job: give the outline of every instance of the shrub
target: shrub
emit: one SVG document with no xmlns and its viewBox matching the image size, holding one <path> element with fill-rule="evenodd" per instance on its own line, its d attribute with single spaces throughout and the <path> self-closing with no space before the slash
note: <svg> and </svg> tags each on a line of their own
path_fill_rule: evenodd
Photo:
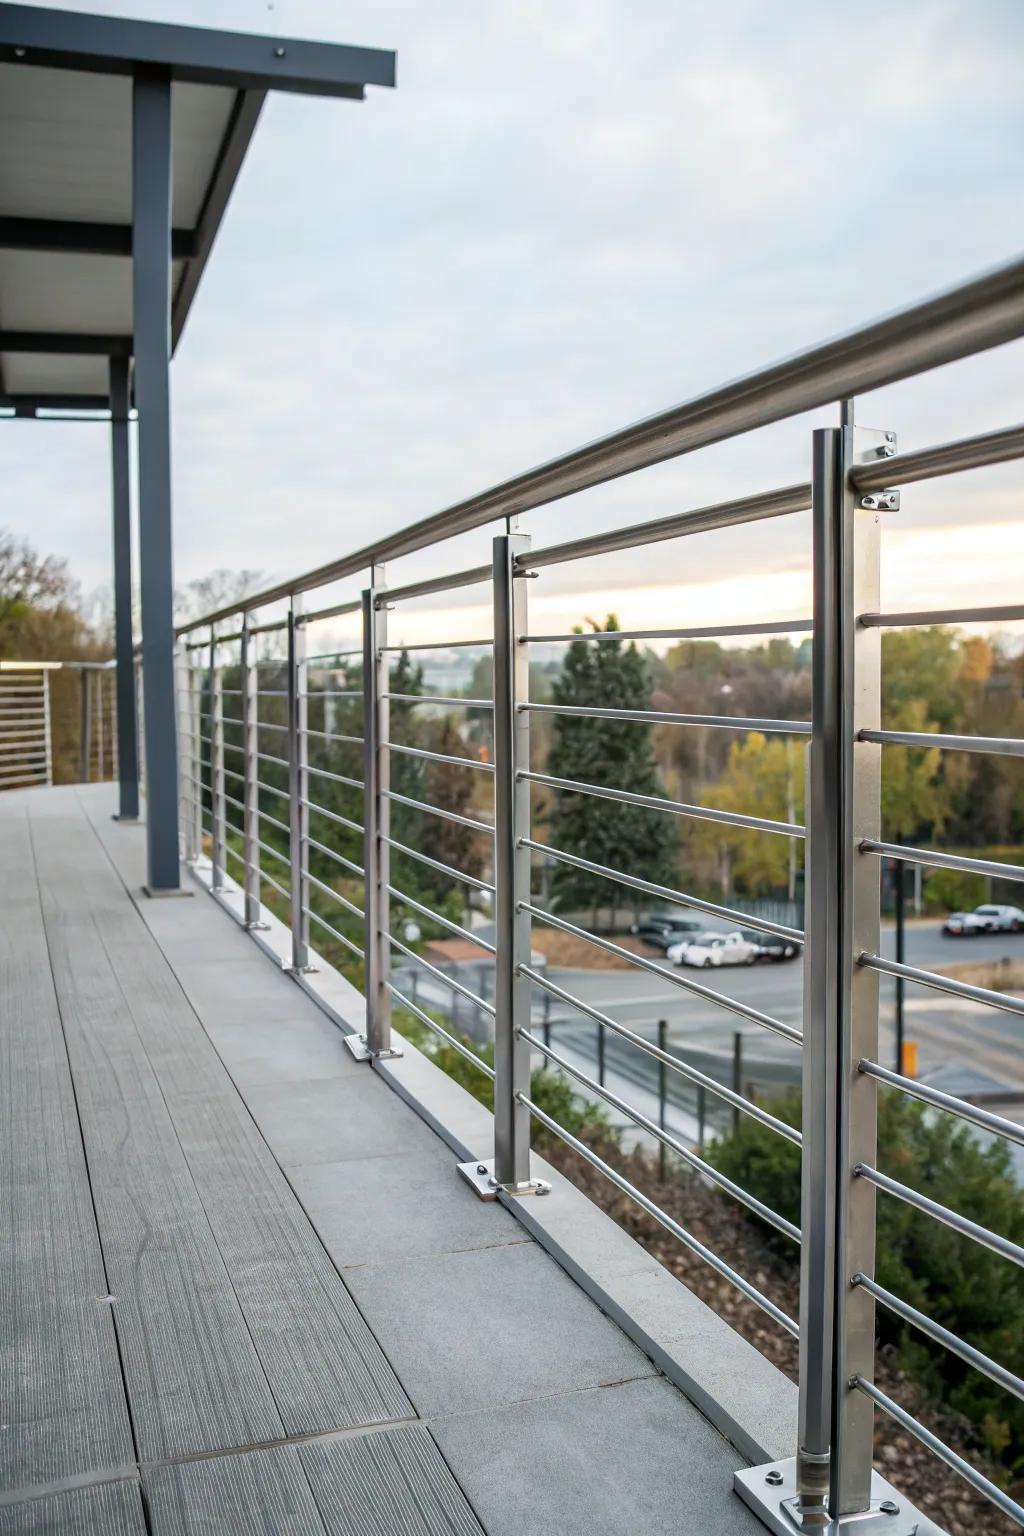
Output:
<svg viewBox="0 0 1024 1536">
<path fill-rule="evenodd" d="M 1016 1266 L 906 1204 L 878 1192 L 876 1276 L 879 1283 L 1019 1375 L 1024 1373 L 1024 1293 Z M 882 1090 L 879 1097 L 879 1167 L 905 1184 L 1017 1243 L 1024 1242 L 1024 1193 L 1015 1181 L 1008 1146 L 941 1112 L 936 1112 L 898 1092 Z M 1024 1404 L 878 1306 L 879 1339 L 897 1346 L 905 1370 L 937 1396 L 972 1420 L 981 1438 L 1011 1476 L 1024 1471 Z M 768 1128 L 744 1116 L 738 1129 L 715 1141 L 707 1155 L 714 1165 L 791 1220 L 800 1221 L 800 1151 Z M 799 1096 L 795 1093 L 771 1104 L 774 1113 L 791 1125 L 800 1124 Z M 772 1242 L 781 1239 L 767 1227 Z"/>
</svg>

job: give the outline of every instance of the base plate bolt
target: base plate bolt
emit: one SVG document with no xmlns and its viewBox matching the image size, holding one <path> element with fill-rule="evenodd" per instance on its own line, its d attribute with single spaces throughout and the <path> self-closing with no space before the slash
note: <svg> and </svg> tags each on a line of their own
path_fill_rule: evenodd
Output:
<svg viewBox="0 0 1024 1536">
<path fill-rule="evenodd" d="M 886 1500 L 880 1503 L 879 1508 L 881 1513 L 891 1516 L 896 1516 L 899 1512 L 899 1505 L 891 1500 Z"/>
<path fill-rule="evenodd" d="M 775 1468 L 766 1473 L 765 1482 L 772 1486 L 780 1486 L 783 1482 L 783 1474 Z"/>
</svg>

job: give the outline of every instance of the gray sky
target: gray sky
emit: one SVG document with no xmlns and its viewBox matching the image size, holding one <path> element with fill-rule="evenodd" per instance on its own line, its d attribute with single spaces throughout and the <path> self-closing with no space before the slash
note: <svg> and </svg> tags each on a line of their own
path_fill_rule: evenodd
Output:
<svg viewBox="0 0 1024 1536">
<path fill-rule="evenodd" d="M 1023 5 L 1017 0 L 860 0 L 560 0 L 560 4 L 317 0 L 122 0 L 120 14 L 304 35 L 398 49 L 399 89 L 370 92 L 364 104 L 272 96 L 261 122 L 174 366 L 176 567 L 181 582 L 220 566 L 257 566 L 276 578 L 317 563 L 579 443 L 1008 258 L 1024 247 Z M 806 520 L 791 519 L 545 573 L 530 595 L 546 622 L 562 624 L 614 602 L 629 623 L 791 616 L 806 609 Z M 1020 472 L 1010 467 L 904 493 L 904 510 L 886 525 L 886 581 L 892 601 L 1020 597 Z M 100 427 L 0 424 L 0 522 L 69 560 L 86 590 L 108 579 L 107 435 Z M 810 427 L 834 412 L 749 436 L 541 510 L 526 521 L 540 543 L 807 477 Z M 858 419 L 897 430 L 903 448 L 1024 419 L 1021 344 L 859 402 Z M 485 620 L 481 591 L 464 592 L 449 615 L 403 617 L 403 638 L 469 635 Z M 484 532 L 394 566 L 393 581 L 487 558 Z"/>
</svg>

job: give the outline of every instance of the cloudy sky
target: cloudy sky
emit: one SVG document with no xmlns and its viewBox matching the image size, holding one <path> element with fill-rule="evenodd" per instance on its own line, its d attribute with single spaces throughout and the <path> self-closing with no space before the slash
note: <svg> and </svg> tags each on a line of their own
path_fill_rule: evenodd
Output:
<svg viewBox="0 0 1024 1536">
<path fill-rule="evenodd" d="M 1020 89 L 1024 5 L 1014 0 L 694 0 L 433 1 L 393 0 L 122 0 L 118 13 L 393 47 L 399 52 L 399 89 L 371 92 L 363 104 L 277 96 L 268 103 L 174 365 L 176 571 L 182 584 L 217 567 L 256 567 L 275 579 L 314 565 L 579 443 L 1012 257 L 1024 247 L 1024 92 Z M 807 520 L 795 518 L 545 572 L 530 595 L 547 628 L 615 606 L 627 623 L 662 624 L 799 616 L 806 611 Z M 1012 466 L 906 492 L 903 512 L 886 521 L 886 599 L 893 604 L 1020 599 L 1022 473 Z M 7 423 L 0 429 L 0 522 L 68 560 L 87 591 L 108 580 L 107 445 L 103 428 Z M 835 419 L 832 411 L 761 432 L 538 511 L 524 521 L 538 544 L 808 477 L 810 426 Z M 902 448 L 1024 419 L 1024 347 L 1018 344 L 858 402 L 858 420 L 897 430 Z M 401 615 L 401 639 L 487 633 L 480 589 Z M 482 532 L 393 566 L 393 582 L 485 560 L 490 534 Z"/>
</svg>

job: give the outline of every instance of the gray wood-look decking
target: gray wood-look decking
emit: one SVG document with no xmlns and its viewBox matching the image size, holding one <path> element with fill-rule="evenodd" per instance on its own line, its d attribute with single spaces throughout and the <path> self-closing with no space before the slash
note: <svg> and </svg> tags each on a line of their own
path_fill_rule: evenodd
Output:
<svg viewBox="0 0 1024 1536">
<path fill-rule="evenodd" d="M 0 1177 L 3 1181 L 0 1307 L 0 1535 L 50 1531 L 125 1536 L 455 1536 L 757 1530 L 727 1492 L 736 1455 L 499 1205 L 481 1205 L 455 1174 L 453 1154 L 378 1076 L 350 1058 L 335 1027 L 206 894 L 159 902 L 141 898 L 144 830 L 112 823 L 110 792 L 96 787 L 0 794 Z"/>
</svg>

